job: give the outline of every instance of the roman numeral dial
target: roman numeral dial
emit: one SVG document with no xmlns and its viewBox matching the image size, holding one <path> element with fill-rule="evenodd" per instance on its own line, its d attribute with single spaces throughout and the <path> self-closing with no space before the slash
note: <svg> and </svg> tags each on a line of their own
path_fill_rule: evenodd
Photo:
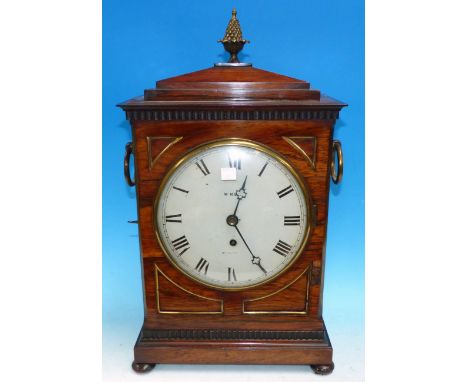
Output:
<svg viewBox="0 0 468 382">
<path fill-rule="evenodd" d="M 176 214 L 174 215 L 166 215 L 165 220 L 166 222 L 181 223 L 182 223 L 182 214 Z"/>
<path fill-rule="evenodd" d="M 295 226 L 300 225 L 300 216 L 284 216 L 284 225 L 287 226 Z"/>
<path fill-rule="evenodd" d="M 274 246 L 273 251 L 281 255 L 282 256 L 287 256 L 292 248 L 292 246 L 281 240 L 279 240 L 275 247 Z"/>
<path fill-rule="evenodd" d="M 173 186 L 173 190 L 174 189 L 187 194 L 190 192 L 186 190 L 175 186 Z"/>
<path fill-rule="evenodd" d="M 206 259 L 202 258 L 201 257 L 194 269 L 200 273 L 203 272 L 206 276 L 209 267 L 209 263 Z"/>
<path fill-rule="evenodd" d="M 205 176 L 206 176 L 211 173 L 210 172 L 203 159 L 195 163 L 196 165 L 203 174 Z"/>
<path fill-rule="evenodd" d="M 268 164 L 268 162 L 266 162 L 263 166 L 258 174 L 258 175 L 260 178 L 263 174 Z"/>
<path fill-rule="evenodd" d="M 290 185 L 285 188 L 277 192 L 278 197 L 281 198 L 282 198 L 288 195 L 292 192 L 294 191 L 294 190 L 291 185 Z"/>
<path fill-rule="evenodd" d="M 187 239 L 184 235 L 172 241 L 172 243 L 176 251 L 181 251 L 177 253 L 180 256 L 185 253 L 189 248 L 190 250 L 190 245 Z"/>
<path fill-rule="evenodd" d="M 228 281 L 237 281 L 235 270 L 234 268 L 228 267 Z"/>
<path fill-rule="evenodd" d="M 186 278 L 207 288 L 223 290 L 241 290 L 265 283 L 272 280 L 288 268 L 300 256 L 310 232 L 309 211 L 309 196 L 305 194 L 307 188 L 299 174 L 277 153 L 257 143 L 240 139 L 225 139 L 212 141 L 192 148 L 180 157 L 174 153 L 174 158 L 170 158 L 174 167 L 166 169 L 161 181 L 156 180 L 153 215 L 155 232 L 159 245 L 155 249 L 156 257 L 166 256 L 181 274 L 176 276 L 181 280 Z M 144 194 L 145 201 L 153 195 Z"/>
<path fill-rule="evenodd" d="M 240 158 L 234 159 L 229 155 L 228 154 L 229 167 L 232 168 L 236 168 L 237 170 L 241 170 L 241 160 Z"/>
</svg>

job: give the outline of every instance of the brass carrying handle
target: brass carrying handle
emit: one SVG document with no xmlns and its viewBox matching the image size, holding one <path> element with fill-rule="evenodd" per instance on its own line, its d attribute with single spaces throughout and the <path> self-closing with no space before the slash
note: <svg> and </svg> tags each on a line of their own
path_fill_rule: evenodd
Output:
<svg viewBox="0 0 468 382">
<path fill-rule="evenodd" d="M 332 144 L 332 148 L 331 171 L 331 175 L 332 181 L 336 184 L 340 183 L 342 179 L 343 175 L 343 155 L 341 143 L 337 140 L 334 140 Z M 338 160 L 338 165 L 337 167 L 335 162 L 336 155 Z"/>
<path fill-rule="evenodd" d="M 130 170 L 129 165 L 130 159 L 130 155 L 133 154 L 133 146 L 132 142 L 128 142 L 125 147 L 124 168 L 124 173 L 125 179 L 128 185 L 131 187 L 135 185 L 135 183 L 132 179 L 130 175 Z"/>
</svg>

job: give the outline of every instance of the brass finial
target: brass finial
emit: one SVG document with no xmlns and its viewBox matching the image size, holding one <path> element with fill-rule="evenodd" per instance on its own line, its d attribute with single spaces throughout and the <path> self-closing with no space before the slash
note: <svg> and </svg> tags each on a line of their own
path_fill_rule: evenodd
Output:
<svg viewBox="0 0 468 382">
<path fill-rule="evenodd" d="M 232 16 L 230 20 L 226 29 L 225 35 L 223 39 L 217 41 L 222 43 L 226 51 L 230 53 L 229 63 L 239 63 L 238 59 L 237 54 L 242 50 L 245 43 L 249 43 L 250 41 L 243 39 L 242 33 L 239 21 L 237 18 L 237 12 L 235 8 L 232 11 Z"/>
</svg>

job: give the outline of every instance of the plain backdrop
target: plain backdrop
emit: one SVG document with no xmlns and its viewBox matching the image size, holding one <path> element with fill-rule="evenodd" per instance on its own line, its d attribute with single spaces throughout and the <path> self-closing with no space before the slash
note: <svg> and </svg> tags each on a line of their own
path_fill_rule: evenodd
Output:
<svg viewBox="0 0 468 382">
<path fill-rule="evenodd" d="M 131 139 L 130 126 L 123 111 L 114 107 L 117 103 L 142 94 L 144 89 L 154 87 L 157 80 L 210 67 L 216 62 L 226 61 L 227 55 L 217 40 L 223 37 L 233 6 L 237 9 L 244 37 L 250 40 L 239 57 L 256 67 L 309 81 L 313 87 L 349 104 L 336 124 L 335 135 L 343 144 L 345 166 L 343 182 L 338 186 L 331 186 L 324 302 L 324 316 L 336 354 L 336 375 L 357 381 L 363 372 L 364 282 L 364 2 L 344 0 L 287 2 L 266 0 L 256 1 L 159 1 L 139 0 L 133 1 L 105 0 L 103 4 L 103 282 L 104 374 L 109 381 L 120 376 L 132 377 L 129 367 L 132 357 L 131 351 L 142 322 L 143 312 L 137 226 L 126 223 L 136 219 L 135 191 L 125 184 L 122 174 L 122 156 L 125 143 Z M 250 367 L 251 373 L 264 373 L 274 369 L 273 379 L 297 374 L 305 378 L 310 378 L 310 369 L 295 367 L 292 375 L 285 367 L 268 368 Z M 178 378 L 180 367 L 160 367 L 159 372 L 167 371 L 166 378 Z M 215 374 L 223 368 L 188 367 L 188 373 L 202 373 L 209 369 Z M 238 368 L 231 368 L 233 379 L 237 378 Z"/>
<path fill-rule="evenodd" d="M 351 104 L 343 113 L 337 133 L 345 148 L 345 177 L 341 189 L 331 195 L 331 215 L 326 282 L 325 314 L 339 366 L 331 377 L 313 376 L 306 367 L 163 367 L 143 377 L 130 372 L 131 348 L 142 319 L 140 280 L 133 275 L 139 271 L 136 231 L 123 221 L 134 217 L 135 208 L 131 190 L 124 186 L 121 167 L 123 145 L 128 139 L 128 126 L 114 103 L 138 94 L 158 78 L 208 66 L 219 60 L 220 48 L 213 40 L 222 37 L 232 2 L 105 2 L 103 15 L 99 1 L 23 0 L 1 4 L 0 29 L 3 56 L 0 65 L 2 125 L 0 208 L 0 337 L 1 381 L 47 380 L 54 381 L 184 380 L 364 380 L 362 360 L 362 291 L 349 275 L 363 268 L 359 264 L 348 273 L 339 265 L 347 261 L 340 246 L 357 248 L 362 236 L 331 241 L 330 236 L 348 231 L 338 226 L 362 226 L 359 206 L 347 204 L 350 190 L 360 195 L 360 138 L 352 138 L 363 130 L 351 114 L 358 115 L 362 78 L 349 87 L 363 67 L 362 54 L 352 42 L 362 47 L 362 38 L 352 34 L 363 27 L 362 18 L 350 10 L 356 3 L 327 1 L 293 2 L 236 2 L 246 37 L 253 41 L 245 50 L 255 65 L 308 80 L 316 87 Z M 365 380 L 370 381 L 466 381 L 467 305 L 467 216 L 468 211 L 464 145 L 467 137 L 465 119 L 468 58 L 465 47 L 467 5 L 461 0 L 438 2 L 396 0 L 389 2 L 366 0 L 366 198 L 366 233 Z M 173 25 L 172 14 L 187 23 L 194 19 L 190 32 L 184 32 L 182 22 Z M 151 38 L 158 44 L 135 48 L 137 40 Z M 144 6 L 166 9 L 161 20 Z M 202 51 L 192 48 L 193 42 L 208 44 Z M 121 241 L 111 245 L 112 229 Z M 347 211 L 348 207 L 357 212 L 355 220 Z M 120 78 L 112 69 L 128 73 Z M 152 60 L 140 60 L 139 56 L 150 56 Z M 322 59 L 333 68 L 329 73 Z M 154 65 L 141 71 L 139 65 Z"/>
</svg>

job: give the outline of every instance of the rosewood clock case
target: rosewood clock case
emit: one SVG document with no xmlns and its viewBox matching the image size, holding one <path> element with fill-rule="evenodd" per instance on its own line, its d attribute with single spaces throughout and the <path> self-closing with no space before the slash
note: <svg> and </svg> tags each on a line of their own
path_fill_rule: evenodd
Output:
<svg viewBox="0 0 468 382">
<path fill-rule="evenodd" d="M 311 88 L 308 82 L 269 72 L 250 66 L 217 66 L 207 69 L 159 81 L 154 89 L 145 90 L 144 95 L 120 104 L 131 124 L 133 140 L 127 145 L 126 162 L 126 176 L 129 183 L 136 186 L 145 312 L 143 325 L 135 346 L 133 367 L 137 371 L 147 371 L 159 363 L 234 364 L 311 364 L 316 373 L 329 373 L 333 368 L 332 349 L 322 316 L 322 298 L 330 175 L 339 182 L 342 172 L 341 145 L 333 139 L 333 130 L 340 111 L 346 105 Z M 264 284 L 243 290 L 233 291 L 217 290 L 188 278 L 171 264 L 158 242 L 154 224 L 154 202 L 164 176 L 186 153 L 200 145 L 226 138 L 245 139 L 265 145 L 280 155 L 301 175 L 311 201 L 311 230 L 303 251 L 289 268 L 276 278 Z M 128 159 L 133 153 L 135 161 L 134 181 L 129 175 Z"/>
</svg>

